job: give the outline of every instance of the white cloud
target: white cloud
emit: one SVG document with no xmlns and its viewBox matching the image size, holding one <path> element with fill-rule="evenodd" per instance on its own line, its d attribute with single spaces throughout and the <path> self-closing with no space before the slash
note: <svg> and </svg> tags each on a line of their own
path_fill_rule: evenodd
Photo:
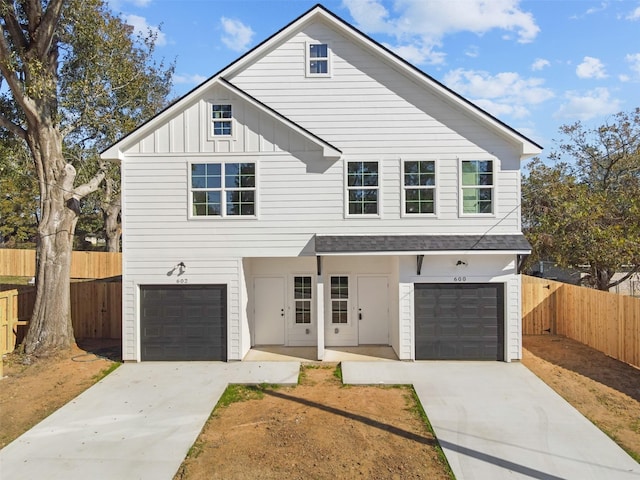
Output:
<svg viewBox="0 0 640 480">
<path fill-rule="evenodd" d="M 637 8 L 628 14 L 625 18 L 628 20 L 633 20 L 631 21 L 640 20 L 640 7 L 637 7 Z"/>
<path fill-rule="evenodd" d="M 604 116 L 616 113 L 621 110 L 622 102 L 618 99 L 612 98 L 608 89 L 604 88 L 598 88 L 581 94 L 575 91 L 570 91 L 566 92 L 565 97 L 567 101 L 561 105 L 559 109 L 554 115 L 555 118 L 561 118 L 585 121 L 600 116 Z"/>
<path fill-rule="evenodd" d="M 198 74 L 175 74 L 173 77 L 173 81 L 175 84 L 198 85 L 204 82 L 208 77 L 203 76 Z"/>
<path fill-rule="evenodd" d="M 156 46 L 163 46 L 167 44 L 166 35 L 160 31 L 159 27 L 149 25 L 144 17 L 136 15 L 131 14 L 124 16 L 124 21 L 129 25 L 133 27 L 135 33 L 145 36 L 150 32 L 156 36 Z"/>
<path fill-rule="evenodd" d="M 514 72 L 503 72 L 496 75 L 492 75 L 484 71 L 479 71 L 456 69 L 447 73 L 444 78 L 444 83 L 458 93 L 472 99 L 478 105 L 495 115 L 509 115 L 515 118 L 521 118 L 530 114 L 528 107 L 542 103 L 554 97 L 552 90 L 544 87 L 544 80 L 539 78 L 524 78 Z"/>
<path fill-rule="evenodd" d="M 424 61 L 441 60 L 445 54 L 434 52 L 434 48 L 441 46 L 442 39 L 447 35 L 459 32 L 470 32 L 481 35 L 493 30 L 504 30 L 516 34 L 520 43 L 532 42 L 540 31 L 531 13 L 525 12 L 519 8 L 519 0 L 481 0 L 449 1 L 395 0 L 393 15 L 383 6 L 381 0 L 343 0 L 358 27 L 369 34 L 380 33 L 395 37 L 397 45 L 394 50 L 410 47 L 423 53 Z"/>
<path fill-rule="evenodd" d="M 576 68 L 576 73 L 579 78 L 588 79 L 592 78 L 599 79 L 603 79 L 607 77 L 607 75 L 604 66 L 601 61 L 597 58 L 585 56 L 582 63 L 579 64 Z"/>
<path fill-rule="evenodd" d="M 537 58 L 534 62 L 531 67 L 531 70 L 535 71 L 539 71 L 544 69 L 545 68 L 550 66 L 550 62 L 548 60 L 540 58 Z"/>
<path fill-rule="evenodd" d="M 628 64 L 629 62 L 630 68 L 637 78 L 640 78 L 640 53 L 635 53 L 637 54 L 629 54 L 625 56 L 625 59 Z"/>
<path fill-rule="evenodd" d="M 394 46 L 386 43 L 382 44 L 391 50 L 405 60 L 415 65 L 426 64 L 436 65 L 443 64 L 445 59 L 445 54 L 442 52 L 434 51 L 427 46 L 417 44 L 409 45 Z"/>
<path fill-rule="evenodd" d="M 251 42 L 255 32 L 248 26 L 238 20 L 225 17 L 221 17 L 220 22 L 224 33 L 221 38 L 222 42 L 230 49 L 237 52 L 241 52 L 247 50 Z"/>
</svg>

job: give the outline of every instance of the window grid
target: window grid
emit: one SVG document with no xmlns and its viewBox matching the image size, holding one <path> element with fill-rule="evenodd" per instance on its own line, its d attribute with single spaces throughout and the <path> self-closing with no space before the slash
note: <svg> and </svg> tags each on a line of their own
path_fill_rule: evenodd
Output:
<svg viewBox="0 0 640 480">
<path fill-rule="evenodd" d="M 372 161 L 360 161 L 356 162 L 348 162 L 347 171 L 348 215 L 378 215 L 379 186 L 378 171 L 378 162 Z"/>
<path fill-rule="evenodd" d="M 329 74 L 329 49 L 327 44 L 308 44 L 308 71 L 309 75 L 318 75 L 325 76 Z"/>
<path fill-rule="evenodd" d="M 295 311 L 295 324 L 310 324 L 311 320 L 312 283 L 311 277 L 307 276 L 296 276 L 294 279 L 294 289 Z"/>
<path fill-rule="evenodd" d="M 405 161 L 403 169 L 403 179 L 405 206 L 405 213 L 410 215 L 417 214 L 435 214 L 435 192 L 436 184 L 435 161 L 431 160 L 429 161 Z"/>
<path fill-rule="evenodd" d="M 344 324 L 348 323 L 348 299 L 349 297 L 348 276 L 331 276 L 331 297 L 332 319 L 332 324 Z"/>
<path fill-rule="evenodd" d="M 212 131 L 214 136 L 231 136 L 233 132 L 232 125 L 232 106 L 227 104 L 214 104 L 212 107 Z"/>
<path fill-rule="evenodd" d="M 463 214 L 493 214 L 493 195 L 494 185 L 493 160 L 465 160 L 461 162 L 462 177 L 461 175 L 462 193 L 462 210 Z"/>
<path fill-rule="evenodd" d="M 225 163 L 191 164 L 192 216 L 216 216 L 220 217 L 251 216 L 256 216 L 256 190 L 255 163 Z"/>
</svg>

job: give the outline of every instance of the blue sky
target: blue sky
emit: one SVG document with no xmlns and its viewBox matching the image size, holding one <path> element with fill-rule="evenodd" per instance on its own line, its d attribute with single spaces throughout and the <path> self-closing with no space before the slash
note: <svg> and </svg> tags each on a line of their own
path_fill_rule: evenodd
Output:
<svg viewBox="0 0 640 480">
<path fill-rule="evenodd" d="M 545 147 L 545 155 L 557 146 L 559 126 L 580 121 L 587 127 L 596 127 L 610 121 L 613 114 L 640 107 L 640 0 L 589 1 L 583 0 L 326 0 L 324 6 L 430 75 Z M 319 2 L 303 0 L 109 0 L 112 9 L 138 30 L 161 28 L 157 44 L 157 55 L 176 62 L 174 94 L 181 96 L 308 10 Z"/>
</svg>

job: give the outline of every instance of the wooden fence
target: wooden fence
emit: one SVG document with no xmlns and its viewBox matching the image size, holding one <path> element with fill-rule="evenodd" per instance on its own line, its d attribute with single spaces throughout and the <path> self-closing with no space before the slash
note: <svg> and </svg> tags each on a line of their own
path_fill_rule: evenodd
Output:
<svg viewBox="0 0 640 480">
<path fill-rule="evenodd" d="M 587 345 L 621 361 L 640 367 L 640 298 L 625 296 L 523 275 L 522 278 L 523 334 L 537 335 L 547 333 L 563 335 Z"/>
<path fill-rule="evenodd" d="M 84 279 L 94 279 L 114 277 L 122 274 L 122 258 L 120 253 L 97 252 L 87 251 L 72 251 L 71 274 L 71 278 Z M 35 250 L 5 249 L 0 249 L 0 276 L 14 276 L 31 277 L 35 276 L 36 269 L 35 254 Z"/>
<path fill-rule="evenodd" d="M 122 314 L 121 309 L 122 293 L 122 282 L 108 282 L 92 281 L 71 284 L 71 311 L 73 328 L 76 339 L 91 338 L 105 338 L 118 339 L 122 337 Z M 11 352 L 24 338 L 35 300 L 35 287 L 20 287 L 10 290 L 0 291 L 0 354 Z"/>
</svg>

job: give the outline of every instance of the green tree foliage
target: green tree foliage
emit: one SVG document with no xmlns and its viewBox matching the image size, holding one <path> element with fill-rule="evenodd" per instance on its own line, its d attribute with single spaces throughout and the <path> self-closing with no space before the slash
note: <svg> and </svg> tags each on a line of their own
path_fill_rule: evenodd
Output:
<svg viewBox="0 0 640 480">
<path fill-rule="evenodd" d="M 551 155 L 555 163 L 549 166 L 536 159 L 529 164 L 529 173 L 523 180 L 523 227 L 534 251 L 531 260 L 552 260 L 561 266 L 577 268 L 584 273 L 583 284 L 602 290 L 607 290 L 621 282 L 640 269 L 640 108 L 630 113 L 620 113 L 614 116 L 611 122 L 594 129 L 588 129 L 579 123 L 561 127 L 560 131 L 565 137 L 558 150 Z M 617 272 L 626 272 L 624 276 L 614 282 L 611 277 Z"/>
<path fill-rule="evenodd" d="M 0 247 L 9 248 L 34 248 L 37 225 L 37 207 L 38 203 L 37 190 L 37 182 L 30 167 L 30 161 L 29 154 L 22 144 L 11 138 L 0 139 Z"/>
<path fill-rule="evenodd" d="M 133 38 L 131 27 L 111 14 L 104 0 L 0 0 L 0 133 L 19 140 L 31 156 L 33 177 L 37 182 L 37 292 L 34 309 L 25 343 L 27 354 L 45 355 L 70 346 L 73 340 L 69 306 L 69 283 L 71 252 L 76 227 L 85 197 L 99 190 L 105 179 L 110 179 L 111 195 L 118 182 L 117 166 L 98 163 L 97 151 L 153 114 L 169 91 L 173 69 L 152 62 L 154 38 L 150 36 L 140 42 Z"/>
</svg>

